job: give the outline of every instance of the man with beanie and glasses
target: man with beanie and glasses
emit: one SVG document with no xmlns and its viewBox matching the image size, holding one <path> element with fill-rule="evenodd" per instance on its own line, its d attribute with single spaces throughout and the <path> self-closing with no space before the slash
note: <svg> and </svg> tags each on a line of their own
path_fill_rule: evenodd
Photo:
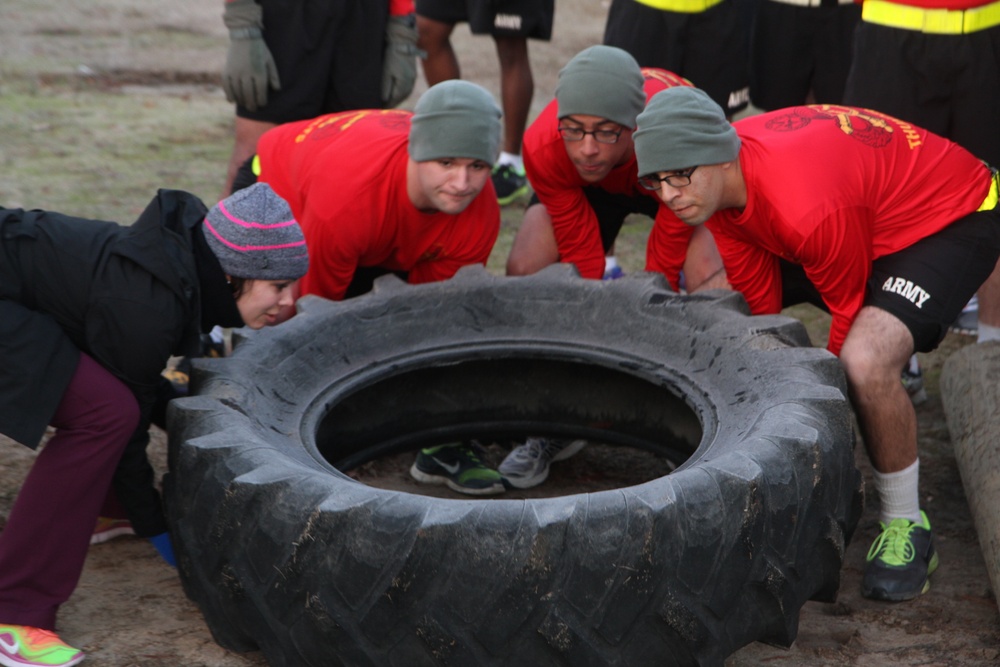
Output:
<svg viewBox="0 0 1000 667">
<path fill-rule="evenodd" d="M 685 269 L 686 286 L 692 291 L 722 268 L 709 233 L 684 226 L 654 195 L 639 186 L 632 136 L 636 117 L 653 94 L 674 86 L 691 86 L 690 82 L 665 70 L 640 69 L 634 58 L 619 48 L 597 45 L 578 53 L 560 72 L 554 99 L 542 112 L 525 133 L 525 165 L 535 193 L 518 230 L 507 263 L 507 275 L 529 275 L 555 262 L 572 263 L 584 278 L 600 279 L 604 274 L 606 253 L 610 251 L 625 219 L 630 213 L 642 213 L 654 219 L 673 255 L 668 278 L 675 289 L 679 289 L 681 269 Z"/>
<path fill-rule="evenodd" d="M 0 209 L 0 356 L 5 372 L 0 378 L 0 432 L 30 448 L 38 447 L 48 424 L 56 429 L 36 458 L 0 534 L 0 665 L 69 666 L 84 660 L 83 652 L 64 643 L 54 632 L 58 607 L 72 595 L 81 574 L 99 511 L 112 486 L 138 536 L 148 537 L 167 562 L 174 565 L 173 550 L 144 448 L 160 374 L 172 354 L 189 354 L 200 347 L 200 335 L 214 325 L 260 327 L 275 322 L 280 311 L 292 304 L 292 284 L 307 271 L 309 260 L 302 232 L 287 205 L 263 183 L 226 199 L 207 211 L 200 200 L 185 192 L 161 190 L 132 226 L 83 219 L 41 210 Z"/>
<path fill-rule="evenodd" d="M 843 363 L 851 399 L 874 471 L 875 490 L 880 500 L 881 531 L 869 551 L 861 592 L 874 600 L 907 600 L 926 592 L 938 563 L 928 518 L 920 507 L 916 413 L 900 380 L 900 372 L 914 351 L 931 352 L 939 343 L 964 305 L 982 284 L 1000 284 L 1000 216 L 997 173 L 953 141 L 873 110 L 823 105 L 792 107 L 728 123 L 721 108 L 699 89 L 675 88 L 656 95 L 639 118 L 635 141 L 641 179 L 688 225 L 711 228 L 734 289 L 742 292 L 754 314 L 777 313 L 785 306 L 809 300 L 832 314 L 828 347 Z"/>
<path fill-rule="evenodd" d="M 655 93 L 676 86 L 691 86 L 690 82 L 665 70 L 640 68 L 633 57 L 620 48 L 596 45 L 579 52 L 560 72 L 554 99 L 542 112 L 525 133 L 524 160 L 534 194 L 515 237 L 507 263 L 507 275 L 530 275 L 555 262 L 572 263 L 584 278 L 601 279 L 605 274 L 606 259 L 627 216 L 636 212 L 655 219 L 651 238 L 657 238 L 668 261 L 662 268 L 674 289 L 680 289 L 682 269 L 688 292 L 712 285 L 725 286 L 724 271 L 710 234 L 705 228 L 693 229 L 680 221 L 649 191 L 640 187 L 632 138 L 636 117 Z M 533 437 L 513 450 L 498 468 L 510 485 L 521 489 L 536 486 L 547 478 L 550 462 L 561 460 L 577 452 L 583 444 Z"/>
<path fill-rule="evenodd" d="M 253 165 L 254 174 L 288 201 L 303 229 L 313 258 L 309 271 L 301 282 L 301 292 L 340 301 L 369 291 L 376 276 L 393 272 L 413 284 L 447 280 L 463 266 L 486 263 L 499 233 L 500 211 L 489 177 L 499 149 L 501 112 L 490 93 L 474 83 L 452 79 L 429 88 L 419 99 L 413 113 L 401 110 L 362 110 L 333 114 L 277 127 L 262 136 Z M 422 482 L 447 484 L 456 491 L 472 494 L 502 493 L 504 487 L 498 473 L 482 464 L 472 447 L 445 446 L 421 452 L 412 472 Z"/>
</svg>

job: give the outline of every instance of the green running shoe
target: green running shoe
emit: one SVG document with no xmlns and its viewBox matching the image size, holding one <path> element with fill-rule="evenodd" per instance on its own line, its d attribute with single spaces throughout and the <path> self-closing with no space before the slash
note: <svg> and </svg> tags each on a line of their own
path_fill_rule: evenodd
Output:
<svg viewBox="0 0 1000 667">
<path fill-rule="evenodd" d="M 529 185 L 523 169 L 519 170 L 514 166 L 507 164 L 494 166 L 491 175 L 491 179 L 493 183 L 499 206 L 505 206 L 529 192 Z"/>
<path fill-rule="evenodd" d="M 67 645 L 53 632 L 36 627 L 15 625 L 0 625 L 0 665 L 11 667 L 66 667 L 80 663 L 86 655 L 80 650 Z"/>
<path fill-rule="evenodd" d="M 862 584 L 862 592 L 865 597 L 878 600 L 899 601 L 912 599 L 926 592 L 930 588 L 929 576 L 938 568 L 939 560 L 933 545 L 930 523 L 925 513 L 921 510 L 922 524 L 900 518 L 892 520 L 887 526 L 881 522 L 882 531 L 871 546 L 867 556 L 867 565 Z"/>
<path fill-rule="evenodd" d="M 502 493 L 505 489 L 501 475 L 496 471 L 483 463 L 475 450 L 475 444 L 457 443 L 422 449 L 418 454 L 410 470 L 411 477 L 420 482 L 431 484 L 443 484 L 460 493 L 471 495 L 492 495 Z"/>
</svg>

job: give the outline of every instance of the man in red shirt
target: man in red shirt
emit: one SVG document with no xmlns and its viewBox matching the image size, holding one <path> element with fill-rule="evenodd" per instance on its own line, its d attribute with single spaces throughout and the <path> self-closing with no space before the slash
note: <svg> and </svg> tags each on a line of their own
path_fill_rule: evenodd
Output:
<svg viewBox="0 0 1000 667">
<path fill-rule="evenodd" d="M 277 127 L 262 136 L 253 165 L 254 174 L 288 202 L 303 230 L 313 261 L 300 283 L 300 292 L 338 300 L 368 292 L 375 277 L 391 272 L 406 278 L 411 284 L 447 280 L 462 266 L 486 263 L 499 232 L 500 211 L 490 179 L 500 140 L 500 111 L 491 95 L 483 88 L 467 81 L 449 80 L 429 88 L 418 101 L 413 113 L 399 110 L 362 110 L 333 114 Z M 482 464 L 471 447 L 444 445 L 420 451 L 411 473 L 422 482 L 446 484 L 460 492 L 479 495 L 504 491 L 500 474 Z"/>
<path fill-rule="evenodd" d="M 930 522 L 919 506 L 916 414 L 900 381 L 900 372 L 913 352 L 934 350 L 971 295 L 985 282 L 1000 282 L 1000 216 L 997 173 L 956 143 L 876 111 L 828 105 L 794 107 L 728 123 L 721 109 L 699 89 L 670 89 L 654 98 L 637 120 L 636 149 L 644 184 L 658 191 L 661 200 L 689 225 L 706 225 L 712 230 L 733 288 L 742 292 L 754 313 L 775 313 L 795 301 L 810 300 L 833 314 L 828 349 L 840 357 L 874 473 L 875 487 L 881 501 L 882 531 L 869 552 L 862 593 L 874 599 L 906 600 L 925 592 L 938 561 L 932 542 Z"/>
<path fill-rule="evenodd" d="M 507 275 L 528 275 L 556 262 L 573 263 L 583 277 L 599 279 L 604 275 L 605 255 L 612 247 L 627 214 L 642 213 L 655 218 L 656 234 L 664 240 L 664 254 L 671 258 L 664 271 L 675 290 L 680 288 L 680 271 L 684 268 L 686 288 L 691 292 L 723 268 L 709 233 L 685 226 L 649 192 L 639 186 L 632 137 L 636 117 L 653 94 L 673 86 L 691 86 L 689 81 L 667 71 L 649 68 L 641 70 L 632 56 L 622 49 L 599 45 L 582 50 L 561 70 L 554 101 L 546 107 L 525 133 L 524 149 L 525 168 L 535 194 L 524 215 L 507 262 Z"/>
<path fill-rule="evenodd" d="M 488 179 L 499 142 L 499 111 L 489 92 L 470 82 L 446 81 L 428 90 L 419 100 L 414 113 L 400 110 L 363 110 L 337 113 L 279 126 L 261 137 L 255 166 L 258 180 L 269 183 L 291 206 L 301 224 L 316 261 L 301 282 L 300 292 L 337 300 L 369 291 L 373 273 L 399 272 L 412 284 L 446 280 L 464 265 L 485 264 L 499 233 L 500 212 Z"/>
<path fill-rule="evenodd" d="M 652 95 L 673 86 L 691 86 L 686 79 L 661 69 L 641 69 L 630 53 L 615 47 L 599 45 L 582 50 L 561 70 L 554 98 L 524 134 L 524 156 L 527 175 L 535 192 L 519 227 L 507 263 L 507 275 L 530 275 L 555 262 L 572 263 L 584 278 L 600 279 L 605 274 L 605 260 L 627 215 L 637 212 L 654 218 L 652 237 L 658 238 L 665 261 L 662 269 L 674 289 L 680 289 L 682 268 L 687 291 L 699 290 L 712 277 L 724 287 L 724 271 L 710 234 L 705 228 L 693 229 L 681 222 L 649 191 L 639 186 L 632 136 L 636 117 Z M 511 487 L 528 488 L 541 484 L 548 476 L 550 462 L 566 459 L 583 447 L 583 443 L 532 437 L 512 451 L 498 468 Z"/>
</svg>

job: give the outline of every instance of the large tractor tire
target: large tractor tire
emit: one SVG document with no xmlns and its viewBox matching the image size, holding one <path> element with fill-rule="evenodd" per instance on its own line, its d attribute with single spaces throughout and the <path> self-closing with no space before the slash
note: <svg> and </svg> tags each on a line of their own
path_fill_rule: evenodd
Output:
<svg viewBox="0 0 1000 667">
<path fill-rule="evenodd" d="M 481 268 L 464 269 L 452 281 L 411 287 L 392 277 L 380 279 L 371 294 L 337 303 L 311 297 L 300 301 L 300 313 L 285 325 L 247 336 L 230 358 L 203 362 L 193 381 L 195 395 L 172 403 L 170 415 L 170 469 L 164 488 L 185 591 L 199 605 L 216 640 L 230 651 L 262 650 L 271 665 L 292 667 L 461 665 L 568 666 L 720 665 L 736 649 L 756 640 L 788 646 L 796 636 L 800 607 L 808 600 L 834 600 L 845 550 L 862 508 L 861 477 L 854 463 L 854 431 L 841 367 L 833 355 L 811 346 L 802 324 L 782 316 L 751 317 L 737 293 L 679 296 L 659 276 L 642 275 L 609 282 L 581 280 L 570 267 L 558 266 L 528 278 L 495 278 Z M 587 494 L 525 500 L 439 498 L 369 487 L 341 472 L 375 457 L 486 434 L 566 436 L 647 449 L 679 462 L 675 472 L 636 486 Z"/>
</svg>

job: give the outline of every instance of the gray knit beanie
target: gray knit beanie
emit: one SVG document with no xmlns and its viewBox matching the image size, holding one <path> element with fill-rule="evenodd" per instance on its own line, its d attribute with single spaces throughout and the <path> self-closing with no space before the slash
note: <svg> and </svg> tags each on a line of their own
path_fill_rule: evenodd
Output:
<svg viewBox="0 0 1000 667">
<path fill-rule="evenodd" d="M 420 162 L 445 158 L 468 158 L 481 160 L 492 165 L 499 155 L 501 125 L 500 120 L 501 112 L 492 95 L 479 85 L 464 80 L 449 80 L 434 85 L 421 95 L 415 107 L 409 136 L 408 153 L 413 160 Z"/>
<path fill-rule="evenodd" d="M 582 51 L 572 58 L 560 72 L 555 93 L 558 107 L 557 115 L 560 119 L 573 114 L 591 115 L 610 120 L 630 129 L 636 127 L 636 117 L 643 110 L 646 100 L 643 75 L 637 62 L 629 53 L 616 47 L 596 45 Z"/>
<path fill-rule="evenodd" d="M 209 209 L 202 225 L 203 232 L 208 243 L 224 271 L 231 276 L 249 279 L 276 280 L 293 280 L 302 277 L 308 269 L 308 256 L 304 236 L 287 203 L 265 183 L 257 183 L 228 197 Z"/>
<path fill-rule="evenodd" d="M 658 172 L 682 169 L 694 166 L 716 164 L 732 161 L 738 156 L 741 142 L 734 128 L 727 120 L 721 107 L 700 89 L 680 86 L 666 89 L 653 96 L 637 120 L 638 128 L 633 137 L 638 166 L 638 174 L 642 176 Z"/>
</svg>

